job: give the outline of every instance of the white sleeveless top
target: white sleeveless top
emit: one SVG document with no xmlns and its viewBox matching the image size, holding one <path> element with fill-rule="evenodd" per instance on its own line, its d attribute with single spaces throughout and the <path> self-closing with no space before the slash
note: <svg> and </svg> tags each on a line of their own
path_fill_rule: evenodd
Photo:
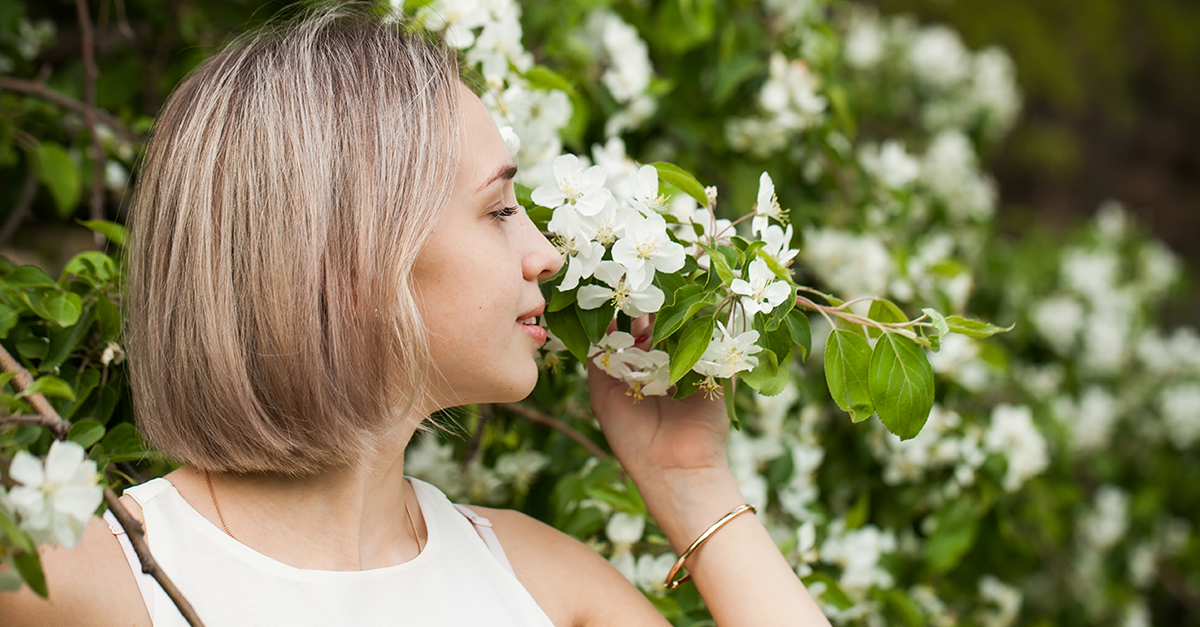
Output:
<svg viewBox="0 0 1200 627">
<path fill-rule="evenodd" d="M 410 561 L 389 567 L 359 571 L 326 571 L 295 568 L 266 556 L 229 537 L 190 506 L 167 479 L 155 479 L 125 491 L 141 505 L 148 543 L 155 559 L 188 600 L 208 627 L 338 625 L 371 626 L 445 626 L 554 627 L 550 620 L 511 571 L 488 522 L 465 507 L 453 505 L 441 491 L 428 483 L 411 479 L 429 535 L 422 552 Z M 140 564 L 119 524 L 109 511 L 105 517 L 125 548 L 153 624 L 157 627 L 186 627 L 187 623 L 155 581 L 140 571 Z"/>
</svg>

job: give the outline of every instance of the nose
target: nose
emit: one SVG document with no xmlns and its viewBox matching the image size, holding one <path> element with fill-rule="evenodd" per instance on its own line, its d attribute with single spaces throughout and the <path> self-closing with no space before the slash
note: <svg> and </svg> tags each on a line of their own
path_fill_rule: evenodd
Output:
<svg viewBox="0 0 1200 627">
<path fill-rule="evenodd" d="M 564 261 L 562 255 L 538 229 L 532 221 L 525 215 L 526 230 L 529 247 L 523 259 L 523 276 L 528 280 L 540 281 L 554 276 L 562 267 Z"/>
</svg>

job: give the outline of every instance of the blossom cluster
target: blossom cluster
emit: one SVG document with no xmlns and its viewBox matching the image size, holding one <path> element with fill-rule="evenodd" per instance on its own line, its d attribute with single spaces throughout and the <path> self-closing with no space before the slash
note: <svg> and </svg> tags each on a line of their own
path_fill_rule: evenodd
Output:
<svg viewBox="0 0 1200 627">
<path fill-rule="evenodd" d="M 16 484 L 6 492 L 0 486 L 0 509 L 15 517 L 20 528 L 36 543 L 50 542 L 66 548 L 73 548 L 82 538 L 88 522 L 100 504 L 103 491 L 98 482 L 96 461 L 85 459 L 86 452 L 79 444 L 68 441 L 54 441 L 43 461 L 23 450 L 18 451 L 8 469 L 8 475 Z"/>
</svg>

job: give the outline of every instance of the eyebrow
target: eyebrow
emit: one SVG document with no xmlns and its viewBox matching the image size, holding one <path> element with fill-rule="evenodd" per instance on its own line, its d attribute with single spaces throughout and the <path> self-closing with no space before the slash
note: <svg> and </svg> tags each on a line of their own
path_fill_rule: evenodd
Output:
<svg viewBox="0 0 1200 627">
<path fill-rule="evenodd" d="M 518 170 L 517 166 L 510 164 L 505 164 L 496 169 L 474 192 L 478 193 L 497 180 L 512 180 L 515 176 Z"/>
</svg>

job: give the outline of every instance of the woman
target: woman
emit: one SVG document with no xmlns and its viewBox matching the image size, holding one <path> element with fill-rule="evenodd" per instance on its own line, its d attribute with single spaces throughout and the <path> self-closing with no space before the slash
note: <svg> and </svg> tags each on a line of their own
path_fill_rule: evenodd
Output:
<svg viewBox="0 0 1200 627">
<path fill-rule="evenodd" d="M 483 103 L 462 83 L 452 53 L 363 13 L 338 8 L 242 42 L 207 62 L 181 85 L 162 112 L 141 171 L 133 214 L 128 339 L 136 406 L 143 432 L 155 447 L 185 464 L 165 477 L 131 489 L 121 498 L 145 528 L 154 555 L 209 626 L 278 624 L 523 625 L 662 625 L 666 622 L 646 599 L 601 557 L 577 541 L 520 513 L 480 508 L 457 510 L 432 486 L 404 478 L 404 449 L 430 412 L 459 404 L 516 401 L 530 393 L 538 376 L 534 356 L 545 334 L 530 322 L 543 312 L 538 282 L 557 273 L 562 259 L 517 205 L 512 180 L 517 168 Z M 682 402 L 656 396 L 634 405 L 621 383 L 590 368 L 591 405 L 612 447 L 677 553 L 709 530 L 713 533 L 685 562 L 719 626 L 828 624 L 753 513 L 726 517 L 744 502 L 726 462 L 723 443 L 729 426 L 723 403 L 693 395 Z M 0 597 L 4 625 L 181 625 L 183 620 L 159 589 L 138 571 L 119 526 L 95 518 L 78 548 L 44 552 L 51 601 L 24 592 Z"/>
</svg>

